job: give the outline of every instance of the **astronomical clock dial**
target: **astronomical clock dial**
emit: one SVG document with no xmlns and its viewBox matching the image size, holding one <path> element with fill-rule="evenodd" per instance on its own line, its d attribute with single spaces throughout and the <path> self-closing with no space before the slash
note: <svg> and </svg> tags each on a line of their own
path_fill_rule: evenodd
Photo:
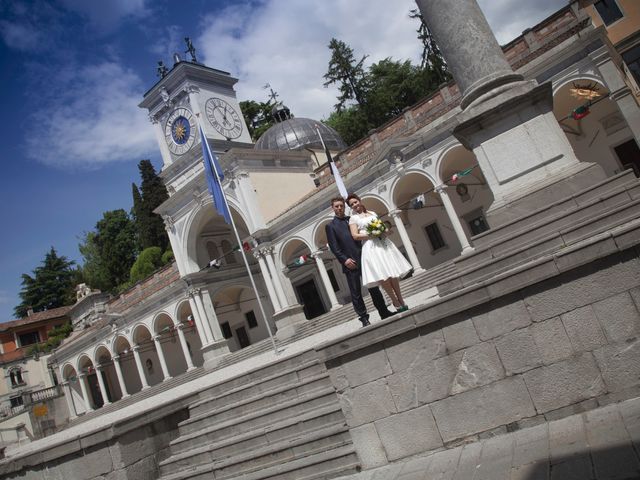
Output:
<svg viewBox="0 0 640 480">
<path fill-rule="evenodd" d="M 176 155 L 181 155 L 189 151 L 195 141 L 197 126 L 193 115 L 187 108 L 177 108 L 172 112 L 167 121 L 165 127 L 165 139 L 171 152 Z"/>
<path fill-rule="evenodd" d="M 205 107 L 205 111 L 208 119 L 212 126 L 223 136 L 228 139 L 233 139 L 238 137 L 243 133 L 242 120 L 240 115 L 227 101 L 215 97 L 207 100 Z"/>
</svg>

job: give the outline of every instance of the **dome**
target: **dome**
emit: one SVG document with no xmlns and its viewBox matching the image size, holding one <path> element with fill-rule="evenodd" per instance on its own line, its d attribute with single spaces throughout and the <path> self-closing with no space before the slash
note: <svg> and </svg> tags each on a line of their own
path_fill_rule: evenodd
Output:
<svg viewBox="0 0 640 480">
<path fill-rule="evenodd" d="M 307 148 L 322 150 L 322 146 L 316 130 L 316 126 L 320 131 L 324 141 L 329 150 L 338 151 L 345 149 L 347 146 L 335 130 L 320 122 L 305 118 L 298 118 L 296 117 L 277 123 L 272 126 L 259 138 L 254 147 L 255 149 L 268 150 L 296 150 Z"/>
</svg>

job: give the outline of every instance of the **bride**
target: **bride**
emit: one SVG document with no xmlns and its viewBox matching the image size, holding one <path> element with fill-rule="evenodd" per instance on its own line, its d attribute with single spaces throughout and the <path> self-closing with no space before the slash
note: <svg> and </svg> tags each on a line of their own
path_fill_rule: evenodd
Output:
<svg viewBox="0 0 640 480">
<path fill-rule="evenodd" d="M 382 234 L 380 237 L 370 236 L 367 232 L 367 227 L 372 220 L 379 219 L 374 211 L 368 211 L 361 202 L 360 197 L 351 192 L 346 199 L 347 203 L 352 210 L 352 214 L 349 220 L 349 224 L 352 236 L 355 241 L 363 241 L 361 261 L 362 283 L 368 288 L 378 285 L 382 286 L 399 313 L 409 309 L 405 303 L 400 290 L 399 278 L 409 273 L 412 267 L 392 242 Z"/>
</svg>

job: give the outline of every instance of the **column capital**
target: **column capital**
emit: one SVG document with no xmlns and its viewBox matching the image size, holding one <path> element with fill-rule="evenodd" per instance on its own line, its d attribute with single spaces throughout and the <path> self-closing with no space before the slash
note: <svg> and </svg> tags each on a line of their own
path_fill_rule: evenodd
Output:
<svg viewBox="0 0 640 480">
<path fill-rule="evenodd" d="M 117 355 L 113 355 L 112 357 L 113 361 L 115 361 L 119 362 L 119 361 L 121 357 L 119 354 Z"/>
<path fill-rule="evenodd" d="M 161 335 L 159 334 L 155 335 L 151 338 L 155 341 L 153 342 L 157 342 L 160 341 L 161 337 Z"/>
<path fill-rule="evenodd" d="M 397 219 L 400 215 L 402 211 L 401 209 L 397 208 L 394 209 L 389 211 L 389 214 L 392 218 Z"/>
<path fill-rule="evenodd" d="M 82 379 L 83 377 L 84 379 L 87 375 L 87 373 L 82 372 L 77 374 L 77 377 Z"/>
<path fill-rule="evenodd" d="M 273 254 L 275 249 L 275 247 L 271 246 L 265 246 L 267 247 L 263 247 L 260 249 L 262 254 L 265 256 L 269 255 L 269 256 Z"/>
<path fill-rule="evenodd" d="M 253 250 L 252 253 L 255 259 L 260 260 L 258 259 L 264 258 L 265 254 L 262 250 L 256 248 L 256 249 Z"/>
<path fill-rule="evenodd" d="M 136 352 L 140 352 L 142 348 L 140 345 L 134 345 L 132 348 L 133 351 Z"/>
<path fill-rule="evenodd" d="M 187 290 L 187 295 L 192 298 L 200 295 L 201 289 L 198 287 L 189 287 Z"/>
<path fill-rule="evenodd" d="M 188 327 L 187 326 L 185 323 L 178 323 L 176 326 L 177 329 L 179 330 L 183 330 Z"/>
<path fill-rule="evenodd" d="M 445 184 L 441 184 L 434 187 L 434 191 L 438 193 L 439 194 L 447 194 L 446 190 L 449 186 Z"/>
</svg>

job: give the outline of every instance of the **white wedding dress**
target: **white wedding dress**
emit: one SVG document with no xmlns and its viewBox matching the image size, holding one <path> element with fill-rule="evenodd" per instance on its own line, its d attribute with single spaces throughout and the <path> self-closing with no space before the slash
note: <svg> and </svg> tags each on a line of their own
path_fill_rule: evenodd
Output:
<svg viewBox="0 0 640 480">
<path fill-rule="evenodd" d="M 363 241 L 361 256 L 361 262 L 362 284 L 368 288 L 378 285 L 380 281 L 395 277 L 399 278 L 409 273 L 412 267 L 392 241 L 385 237 L 381 239 L 377 238 L 373 238 Z M 359 214 L 355 214 L 350 217 L 349 223 L 357 226 L 359 233 L 366 233 L 366 227 L 373 220 L 378 218 L 377 213 L 370 211 Z"/>
</svg>

